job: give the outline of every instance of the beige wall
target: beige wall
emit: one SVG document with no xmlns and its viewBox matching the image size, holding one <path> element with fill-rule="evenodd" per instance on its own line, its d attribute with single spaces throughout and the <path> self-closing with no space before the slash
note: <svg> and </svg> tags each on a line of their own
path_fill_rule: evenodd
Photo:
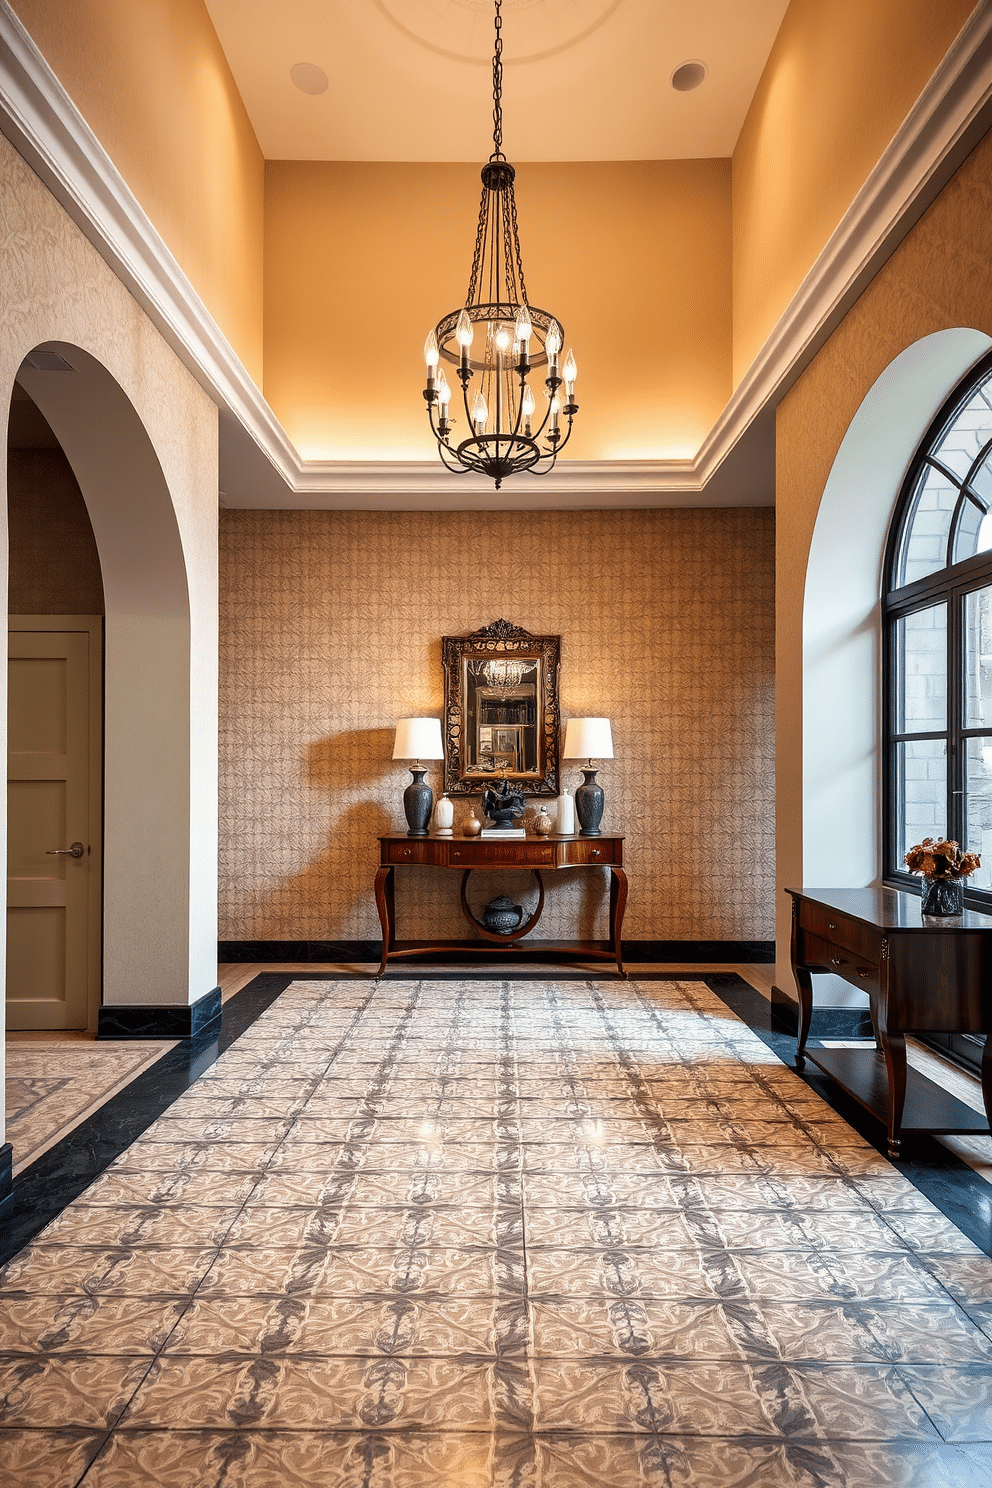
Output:
<svg viewBox="0 0 992 1488">
<path fill-rule="evenodd" d="M 102 580 L 98 552 L 86 505 L 65 455 L 58 449 L 11 449 L 8 454 L 8 505 L 9 545 L 8 609 L 10 614 L 102 615 L 104 607 Z"/>
<path fill-rule="evenodd" d="M 305 458 L 429 458 L 432 449 L 422 397 L 424 337 L 443 314 L 464 302 L 482 185 L 475 165 L 425 165 L 269 162 L 266 167 L 265 320 L 265 395 Z M 730 166 L 726 160 L 522 165 L 517 174 L 517 194 L 524 265 L 531 302 L 560 316 L 579 365 L 578 400 L 582 409 L 569 450 L 570 458 L 677 457 L 694 453 L 730 395 Z"/>
<path fill-rule="evenodd" d="M 563 715 L 608 715 L 613 723 L 616 757 L 601 770 L 607 801 L 604 829 L 625 832 L 631 888 L 625 933 L 635 939 L 759 939 L 771 936 L 772 823 L 773 513 L 767 509 L 509 514 L 226 512 L 221 521 L 221 937 L 225 939 L 374 939 L 379 933 L 372 893 L 379 832 L 405 828 L 401 796 L 410 772 L 390 759 L 396 717 L 442 713 L 441 636 L 465 634 L 502 617 L 535 633 L 562 636 L 561 697 Z M 425 869 L 404 876 L 398 900 L 400 931 L 463 936 L 456 875 Z M 539 933 L 546 937 L 603 933 L 603 876 L 576 873 L 555 878 Z M 580 784 L 579 771 L 568 768 L 565 783 Z"/>
<path fill-rule="evenodd" d="M 739 382 L 974 6 L 970 0 L 791 0 L 747 117 L 733 157 L 733 214 L 734 384 Z"/>
<path fill-rule="evenodd" d="M 779 975 L 783 985 L 792 988 L 788 965 L 788 903 L 781 886 L 800 883 L 803 875 L 803 603 L 810 544 L 822 494 L 845 432 L 870 388 L 902 350 L 924 336 L 953 327 L 972 327 L 992 335 L 992 279 L 987 268 L 992 258 L 992 135 L 979 145 L 890 260 L 884 266 L 779 407 L 777 419 L 777 819 Z M 885 500 L 888 494 L 865 491 L 865 500 Z"/>
<path fill-rule="evenodd" d="M 12 6 L 256 381 L 262 376 L 262 302 L 263 158 L 203 0 L 14 0 Z"/>
</svg>

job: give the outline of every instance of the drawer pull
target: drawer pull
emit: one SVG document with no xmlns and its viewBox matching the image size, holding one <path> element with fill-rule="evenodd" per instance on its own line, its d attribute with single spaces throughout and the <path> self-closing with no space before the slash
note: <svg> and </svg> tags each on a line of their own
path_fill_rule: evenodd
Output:
<svg viewBox="0 0 992 1488">
<path fill-rule="evenodd" d="M 869 979 L 872 975 L 872 970 L 865 968 L 857 968 L 857 976 L 862 979 Z"/>
<path fill-rule="evenodd" d="M 828 922 L 828 929 L 832 931 L 836 929 L 837 927 L 836 923 Z"/>
<path fill-rule="evenodd" d="M 461 856 L 460 851 L 454 851 L 452 855 L 453 859 L 460 860 Z"/>
<path fill-rule="evenodd" d="M 411 848 L 406 848 L 403 852 L 404 858 L 409 858 L 411 855 Z"/>
<path fill-rule="evenodd" d="M 593 850 L 591 854 L 593 858 L 599 858 L 601 854 L 601 850 L 597 848 L 597 849 Z"/>
<path fill-rule="evenodd" d="M 834 957 L 831 960 L 831 964 L 838 966 L 842 964 L 842 958 Z"/>
</svg>

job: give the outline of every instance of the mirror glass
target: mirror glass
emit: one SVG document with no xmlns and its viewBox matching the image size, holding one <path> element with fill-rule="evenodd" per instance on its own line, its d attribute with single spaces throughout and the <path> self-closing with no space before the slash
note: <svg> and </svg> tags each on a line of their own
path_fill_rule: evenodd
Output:
<svg viewBox="0 0 992 1488">
<path fill-rule="evenodd" d="M 445 676 L 445 792 L 456 795 L 477 794 L 494 778 L 506 777 L 528 795 L 558 795 L 558 677 L 560 637 L 539 637 L 501 620 L 466 637 L 445 637 L 442 642 Z"/>
<path fill-rule="evenodd" d="M 488 658 L 463 657 L 464 741 L 462 775 L 486 776 L 504 774 L 510 777 L 536 777 L 539 773 L 540 747 L 538 733 L 538 715 L 541 665 L 539 657 L 495 656 Z"/>
</svg>

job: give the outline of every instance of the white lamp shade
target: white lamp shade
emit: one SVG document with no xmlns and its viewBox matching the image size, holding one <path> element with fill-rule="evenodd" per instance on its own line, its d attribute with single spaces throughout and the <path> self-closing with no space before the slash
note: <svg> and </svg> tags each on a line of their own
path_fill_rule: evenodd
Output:
<svg viewBox="0 0 992 1488">
<path fill-rule="evenodd" d="M 419 718 L 398 719 L 392 758 L 396 760 L 438 760 L 444 758 L 440 722 L 437 718 Z"/>
<path fill-rule="evenodd" d="M 572 718 L 567 721 L 563 758 L 570 759 L 613 759 L 614 753 L 610 722 L 608 718 Z"/>
</svg>

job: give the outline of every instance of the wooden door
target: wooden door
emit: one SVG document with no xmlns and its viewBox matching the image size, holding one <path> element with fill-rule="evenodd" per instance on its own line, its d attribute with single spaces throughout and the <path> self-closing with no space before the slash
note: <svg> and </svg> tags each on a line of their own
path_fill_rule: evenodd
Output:
<svg viewBox="0 0 992 1488">
<path fill-rule="evenodd" d="M 86 1029 L 89 1019 L 94 962 L 98 968 L 98 927 L 92 926 L 93 874 L 98 871 L 91 844 L 99 822 L 99 803 L 92 801 L 91 716 L 93 706 L 92 667 L 100 665 L 92 634 L 83 631 L 9 631 L 8 700 L 7 1026 L 12 1029 Z"/>
</svg>

